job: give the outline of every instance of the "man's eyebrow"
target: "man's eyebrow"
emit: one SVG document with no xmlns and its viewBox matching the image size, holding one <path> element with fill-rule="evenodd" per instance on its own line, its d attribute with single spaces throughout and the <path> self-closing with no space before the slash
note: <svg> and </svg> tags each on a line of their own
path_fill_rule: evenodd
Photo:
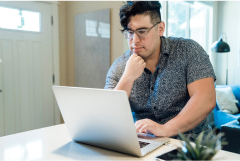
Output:
<svg viewBox="0 0 240 161">
<path fill-rule="evenodd" d="M 137 30 L 146 29 L 150 29 L 147 27 L 141 27 L 139 28 L 135 29 Z M 127 28 L 126 30 L 132 30 L 133 31 L 131 28 Z"/>
</svg>

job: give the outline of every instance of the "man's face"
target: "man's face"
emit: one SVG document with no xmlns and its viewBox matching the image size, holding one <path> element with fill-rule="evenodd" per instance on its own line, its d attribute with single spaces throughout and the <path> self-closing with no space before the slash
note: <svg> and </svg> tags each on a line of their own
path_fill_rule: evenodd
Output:
<svg viewBox="0 0 240 161">
<path fill-rule="evenodd" d="M 156 53 L 156 51 L 160 52 L 160 36 L 162 36 L 164 31 L 165 30 L 161 28 L 163 22 L 159 23 L 161 24 L 158 24 L 149 31 L 147 37 L 143 38 L 139 38 L 134 32 L 134 35 L 132 39 L 128 39 L 128 43 L 130 50 L 131 50 L 138 55 L 145 59 L 149 58 L 151 56 Z M 150 16 L 146 15 L 135 15 L 130 18 L 130 21 L 127 26 L 129 30 L 133 30 L 144 29 L 142 28 L 148 29 L 155 25 L 150 22 Z"/>
</svg>

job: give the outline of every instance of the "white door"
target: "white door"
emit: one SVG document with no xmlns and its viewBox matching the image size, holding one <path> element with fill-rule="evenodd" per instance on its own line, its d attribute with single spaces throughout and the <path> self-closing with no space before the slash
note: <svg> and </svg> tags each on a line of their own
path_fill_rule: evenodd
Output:
<svg viewBox="0 0 240 161">
<path fill-rule="evenodd" d="M 51 8 L 51 4 L 36 2 L 0 2 L 0 7 L 11 8 L 11 9 L 20 10 L 19 16 L 25 11 L 29 11 L 32 16 L 32 12 L 39 13 L 40 23 L 40 32 L 32 31 L 24 31 L 12 29 L 6 29 L 0 28 L 0 58 L 2 61 L 0 65 L 0 136 L 2 136 L 25 131 L 48 126 L 54 125 L 54 99 L 51 87 L 53 84 L 53 68 L 52 43 Z M 22 23 L 20 20 L 20 25 L 29 25 L 37 22 L 35 18 L 29 21 L 29 17 L 24 17 Z M 8 17 L 10 23 L 18 20 L 11 17 L 11 14 L 5 14 L 4 18 Z"/>
</svg>

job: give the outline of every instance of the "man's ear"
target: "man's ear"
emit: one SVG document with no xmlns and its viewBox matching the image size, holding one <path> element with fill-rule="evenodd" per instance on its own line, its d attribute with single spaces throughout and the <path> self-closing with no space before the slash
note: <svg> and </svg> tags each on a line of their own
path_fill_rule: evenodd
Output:
<svg viewBox="0 0 240 161">
<path fill-rule="evenodd" d="M 162 20 L 161 23 L 160 22 L 158 26 L 159 30 L 159 35 L 160 37 L 163 36 L 165 29 L 165 24 Z"/>
</svg>

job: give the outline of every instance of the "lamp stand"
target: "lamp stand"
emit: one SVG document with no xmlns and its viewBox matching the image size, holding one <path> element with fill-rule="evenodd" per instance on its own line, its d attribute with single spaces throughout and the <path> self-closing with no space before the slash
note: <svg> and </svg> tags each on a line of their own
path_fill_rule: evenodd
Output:
<svg viewBox="0 0 240 161">
<path fill-rule="evenodd" d="M 228 85 L 228 52 L 225 54 L 227 54 L 227 58 L 226 69 L 226 85 Z"/>
</svg>

